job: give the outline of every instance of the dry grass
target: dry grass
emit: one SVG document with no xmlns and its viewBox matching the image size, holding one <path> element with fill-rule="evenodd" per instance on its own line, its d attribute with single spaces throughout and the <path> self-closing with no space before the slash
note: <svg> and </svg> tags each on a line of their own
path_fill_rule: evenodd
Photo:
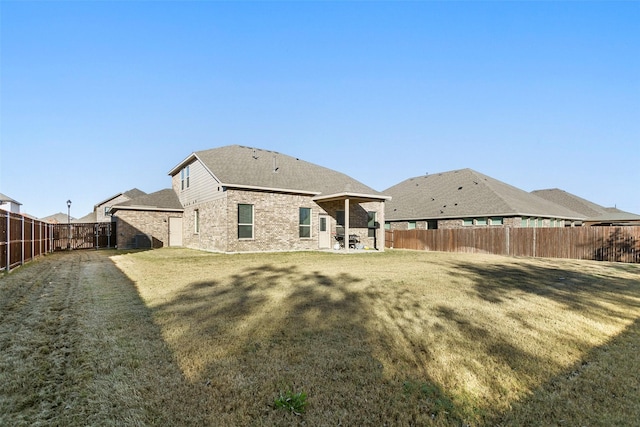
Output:
<svg viewBox="0 0 640 427">
<path fill-rule="evenodd" d="M 640 365 L 637 360 L 640 332 L 640 265 L 401 251 L 340 255 L 332 253 L 295 253 L 222 255 L 179 249 L 127 253 L 89 251 L 48 256 L 0 278 L 0 425 L 437 425 L 636 425 L 640 415 Z M 304 414 L 274 408 L 274 400 L 290 392 L 308 394 Z"/>
<path fill-rule="evenodd" d="M 546 424 L 633 425 L 640 417 L 639 366 L 630 362 L 636 357 L 640 306 L 640 266 L 577 261 L 518 259 L 490 256 L 392 251 L 341 256 L 331 253 L 260 254 L 227 256 L 183 250 L 164 250 L 115 257 L 116 264 L 135 282 L 188 382 L 208 385 L 204 398 L 213 423 L 231 425 L 292 423 L 298 420 L 313 425 L 497 424 Z M 273 400 L 283 391 L 305 392 L 309 395 L 306 415 L 298 417 L 272 409 Z M 582 405 L 599 403 L 592 411 Z"/>
</svg>

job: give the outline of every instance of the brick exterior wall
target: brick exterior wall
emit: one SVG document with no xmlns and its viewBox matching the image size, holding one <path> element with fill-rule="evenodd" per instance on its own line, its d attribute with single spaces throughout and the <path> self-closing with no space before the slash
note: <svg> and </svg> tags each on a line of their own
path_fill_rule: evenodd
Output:
<svg viewBox="0 0 640 427">
<path fill-rule="evenodd" d="M 132 248 L 137 235 L 148 235 L 152 237 L 153 247 L 157 248 L 168 245 L 169 217 L 178 217 L 182 215 L 177 212 L 118 210 L 113 217 L 116 221 L 117 239 L 117 247 L 120 249 Z"/>
<path fill-rule="evenodd" d="M 331 216 L 330 224 L 333 237 L 336 232 L 336 211 L 344 209 L 344 201 L 336 201 L 321 203 L 314 202 L 310 196 L 290 194 L 237 190 L 231 189 L 226 191 L 224 197 L 208 202 L 185 207 L 183 223 L 183 244 L 187 247 L 204 250 L 226 252 L 288 251 L 315 250 L 319 249 L 319 215 L 324 214 Z M 350 234 L 357 234 L 362 244 L 372 248 L 375 242 L 380 250 L 384 250 L 384 229 L 378 228 L 376 239 L 368 237 L 367 211 L 376 211 L 379 224 L 384 222 L 384 202 L 377 202 L 356 203 L 350 202 Z M 238 239 L 238 204 L 253 204 L 254 222 L 253 239 Z M 299 238 L 299 211 L 300 207 L 311 208 L 311 238 Z M 196 208 L 199 212 L 200 226 L 199 233 L 195 232 L 194 217 Z M 336 240 L 331 240 L 332 247 Z"/>
<path fill-rule="evenodd" d="M 228 228 L 226 224 L 227 212 L 227 198 L 223 197 L 218 199 L 197 205 L 185 207 L 183 221 L 183 245 L 190 248 L 218 252 L 227 252 Z M 197 209 L 199 213 L 199 232 L 196 232 L 195 225 L 195 212 Z"/>
</svg>

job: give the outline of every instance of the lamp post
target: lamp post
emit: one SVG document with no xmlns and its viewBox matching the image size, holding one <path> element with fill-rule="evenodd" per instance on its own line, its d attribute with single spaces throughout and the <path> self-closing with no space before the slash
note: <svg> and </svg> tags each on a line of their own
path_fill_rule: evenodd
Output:
<svg viewBox="0 0 640 427">
<path fill-rule="evenodd" d="M 67 249 L 70 249 L 71 247 L 71 234 L 70 215 L 70 208 L 72 203 L 70 199 L 65 203 L 67 203 L 68 211 L 68 240 Z"/>
</svg>

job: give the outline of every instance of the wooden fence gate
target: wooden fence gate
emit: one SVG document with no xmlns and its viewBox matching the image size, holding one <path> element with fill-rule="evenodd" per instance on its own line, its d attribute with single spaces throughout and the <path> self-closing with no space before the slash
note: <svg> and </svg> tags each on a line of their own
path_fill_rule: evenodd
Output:
<svg viewBox="0 0 640 427">
<path fill-rule="evenodd" d="M 55 251 L 67 250 L 88 249 L 115 248 L 116 244 L 116 224 L 112 222 L 106 222 L 102 223 L 85 223 L 53 224 L 53 247 Z"/>
</svg>

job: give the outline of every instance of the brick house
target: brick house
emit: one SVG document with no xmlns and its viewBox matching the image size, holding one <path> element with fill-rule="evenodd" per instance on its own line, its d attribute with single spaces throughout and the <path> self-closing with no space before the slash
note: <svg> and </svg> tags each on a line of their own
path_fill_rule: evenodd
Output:
<svg viewBox="0 0 640 427">
<path fill-rule="evenodd" d="M 165 189 L 149 194 L 145 194 L 110 207 L 111 220 L 116 223 L 116 246 L 121 249 L 132 248 L 157 248 L 165 246 L 181 246 L 181 241 L 175 241 L 170 232 L 175 232 L 178 239 L 181 233 L 183 209 L 173 189 Z"/>
<path fill-rule="evenodd" d="M 184 209 L 182 243 L 186 247 L 219 252 L 289 251 L 335 248 L 336 243 L 348 236 L 353 247 L 384 249 L 384 231 L 377 224 L 384 223 L 385 203 L 389 198 L 345 174 L 276 152 L 237 145 L 233 145 L 192 153 L 169 171 L 173 189 Z"/>
<path fill-rule="evenodd" d="M 504 227 L 560 227 L 578 225 L 586 218 L 582 214 L 470 169 L 461 169 L 452 171 L 410 178 L 383 191 L 393 198 L 386 204 L 385 228 L 390 230 L 455 228 Z"/>
<path fill-rule="evenodd" d="M 614 207 L 606 207 L 602 206 L 560 189 L 555 188 L 553 189 L 536 190 L 531 192 L 532 194 L 577 212 L 585 216 L 583 225 L 590 226 L 602 225 L 609 226 L 640 226 L 640 215 L 620 210 Z"/>
</svg>

